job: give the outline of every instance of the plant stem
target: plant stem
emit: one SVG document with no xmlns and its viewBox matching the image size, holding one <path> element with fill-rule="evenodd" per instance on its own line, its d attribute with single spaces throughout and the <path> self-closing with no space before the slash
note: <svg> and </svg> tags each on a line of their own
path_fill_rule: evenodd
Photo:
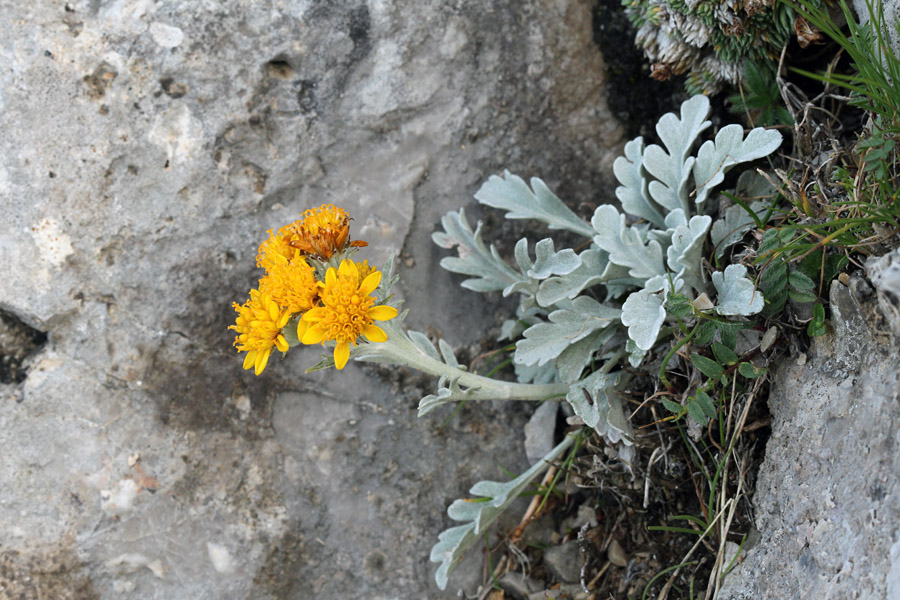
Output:
<svg viewBox="0 0 900 600">
<path fill-rule="evenodd" d="M 415 345 L 400 327 L 386 323 L 383 327 L 388 335 L 388 340 L 381 343 L 367 344 L 365 352 L 357 357 L 362 360 L 374 358 L 378 361 L 407 366 L 439 378 L 446 377 L 471 390 L 465 397 L 470 400 L 505 400 L 540 401 L 564 396 L 569 390 L 569 385 L 563 383 L 545 384 L 529 384 L 503 381 L 470 373 L 434 358 Z"/>
</svg>

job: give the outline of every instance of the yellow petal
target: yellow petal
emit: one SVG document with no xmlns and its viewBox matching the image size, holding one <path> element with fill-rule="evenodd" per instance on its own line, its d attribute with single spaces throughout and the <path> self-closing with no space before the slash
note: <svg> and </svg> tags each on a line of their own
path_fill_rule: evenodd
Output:
<svg viewBox="0 0 900 600">
<path fill-rule="evenodd" d="M 303 321 L 312 322 L 318 321 L 324 319 L 326 315 L 326 311 L 325 307 L 315 307 L 305 313 L 302 318 Z"/>
<path fill-rule="evenodd" d="M 298 321 L 297 328 L 297 338 L 301 340 L 310 326 L 306 320 L 302 319 Z"/>
<path fill-rule="evenodd" d="M 260 375 L 266 367 L 269 357 L 273 349 L 269 348 L 264 351 L 257 353 L 257 358 L 255 362 L 255 375 Z"/>
<path fill-rule="evenodd" d="M 305 333 L 301 340 L 302 344 L 309 345 L 321 343 L 325 336 L 325 330 L 316 326 L 311 326 Z"/>
<path fill-rule="evenodd" d="M 382 277 L 382 273 L 378 271 L 374 271 L 365 278 L 360 286 L 359 291 L 360 295 L 367 296 L 371 294 L 378 286 Z"/>
<path fill-rule="evenodd" d="M 343 343 L 338 343 L 335 348 L 334 353 L 334 357 L 336 368 L 339 370 L 343 369 L 349 358 L 349 344 L 345 342 Z"/>
<path fill-rule="evenodd" d="M 257 351 L 255 350 L 250 350 L 245 357 L 243 364 L 243 369 L 248 370 L 254 365 Z"/>
<path fill-rule="evenodd" d="M 276 327 L 280 329 L 286 326 L 291 317 L 291 313 L 286 310 L 285 312 L 277 322 Z"/>
<path fill-rule="evenodd" d="M 289 347 L 288 343 L 283 335 L 279 334 L 275 339 L 275 345 L 279 351 L 283 353 L 288 351 Z"/>
<path fill-rule="evenodd" d="M 397 308 L 385 305 L 371 307 L 367 312 L 367 316 L 375 320 L 383 321 L 395 318 L 398 314 Z"/>
<path fill-rule="evenodd" d="M 279 319 L 279 313 L 280 313 L 278 305 L 272 300 L 267 300 L 266 305 L 267 311 L 272 322 L 277 322 Z"/>
<path fill-rule="evenodd" d="M 386 334 L 383 329 L 375 325 L 368 325 L 362 329 L 362 334 L 371 342 L 384 342 L 388 339 Z"/>
<path fill-rule="evenodd" d="M 337 274 L 336 270 L 332 267 L 331 267 L 326 271 L 325 286 L 332 286 L 337 280 Z"/>
</svg>

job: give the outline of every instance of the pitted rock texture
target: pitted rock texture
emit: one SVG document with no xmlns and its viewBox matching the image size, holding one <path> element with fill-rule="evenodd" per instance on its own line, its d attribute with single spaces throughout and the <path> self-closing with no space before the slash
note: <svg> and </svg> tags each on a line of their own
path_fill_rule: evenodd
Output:
<svg viewBox="0 0 900 600">
<path fill-rule="evenodd" d="M 760 470 L 754 501 L 759 540 L 749 549 L 742 564 L 727 576 L 719 597 L 723 600 L 818 598 L 852 598 L 875 600 L 900 597 L 900 454 L 895 450 L 900 444 L 900 361 L 897 354 L 898 340 L 893 339 L 867 283 L 853 278 L 849 289 L 834 281 L 830 294 L 833 332 L 815 340 L 808 363 L 780 367 L 769 401 L 772 418 L 772 432 Z"/>
<path fill-rule="evenodd" d="M 320 350 L 297 347 L 258 377 L 241 370 L 241 359 L 231 346 L 232 301 L 242 302 L 256 282 L 255 253 L 266 231 L 296 219 L 304 209 L 330 201 L 352 212 L 354 237 L 371 243 L 362 256 L 377 264 L 398 251 L 410 324 L 467 347 L 498 323 L 496 301 L 458 289 L 458 280 L 436 267 L 442 253 L 429 240 L 441 214 L 469 203 L 486 177 L 507 168 L 523 176 L 541 176 L 583 214 L 612 199 L 611 164 L 624 140 L 603 98 L 603 61 L 591 39 L 591 3 L 518 1 L 393 3 L 361 0 L 302 2 L 227 0 L 220 2 L 76 1 L 5 3 L 0 46 L 0 198 L 4 216 L 0 237 L 0 309 L 47 335 L 47 343 L 23 359 L 24 381 L 0 385 L 0 564 L 9 597 L 146 598 L 449 598 L 480 583 L 480 556 L 474 551 L 443 595 L 435 588 L 428 550 L 449 522 L 445 507 L 478 480 L 526 467 L 520 434 L 528 413 L 518 406 L 470 407 L 439 433 L 444 414 L 418 421 L 415 403 L 434 383 L 402 373 L 352 365 L 343 371 L 304 375 Z"/>
</svg>

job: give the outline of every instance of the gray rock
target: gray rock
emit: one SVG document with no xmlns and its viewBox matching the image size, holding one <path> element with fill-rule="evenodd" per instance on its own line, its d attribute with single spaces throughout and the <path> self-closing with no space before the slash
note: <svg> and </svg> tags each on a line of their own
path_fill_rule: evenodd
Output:
<svg viewBox="0 0 900 600">
<path fill-rule="evenodd" d="M 581 572 L 584 561 L 576 539 L 557 546 L 553 546 L 547 549 L 544 554 L 544 566 L 560 581 L 569 583 L 580 582 Z"/>
<path fill-rule="evenodd" d="M 525 600 L 533 593 L 541 589 L 542 585 L 535 580 L 521 573 L 515 572 L 509 572 L 499 579 L 499 584 L 504 592 L 517 600 Z"/>
<path fill-rule="evenodd" d="M 895 344 L 883 333 L 873 302 L 851 288 L 837 284 L 831 288 L 831 305 L 835 335 L 816 338 L 809 361 L 802 367 L 788 362 L 778 369 L 769 404 L 772 415 L 772 433 L 760 471 L 754 502 L 760 542 L 746 553 L 743 563 L 728 576 L 718 598 L 731 600 L 757 598 L 783 599 L 803 597 L 858 598 L 868 600 L 896 597 L 897 523 L 900 519 L 900 455 L 895 450 L 900 442 L 898 391 L 900 384 L 900 362 Z"/>
<path fill-rule="evenodd" d="M 530 463 L 534 464 L 551 451 L 555 445 L 554 438 L 556 419 L 559 409 L 559 403 L 554 401 L 547 401 L 537 407 L 524 428 L 525 442 L 524 441 L 526 455 Z"/>
<path fill-rule="evenodd" d="M 895 335 L 900 335 L 900 247 L 882 257 L 871 257 L 866 262 L 866 273 L 878 292 L 878 302 L 883 314 L 887 318 L 889 326 Z"/>
<path fill-rule="evenodd" d="M 491 300 L 459 289 L 457 278 L 436 267 L 443 252 L 428 239 L 442 213 L 466 204 L 486 177 L 507 167 L 525 177 L 539 174 L 565 198 L 611 199 L 611 165 L 623 136 L 604 104 L 602 61 L 591 39 L 590 2 L 389 3 L 360 0 L 305 2 L 230 0 L 214 3 L 74 0 L 64 3 L 7 3 L 0 29 L 0 204 L 4 214 L 0 235 L 0 309 L 47 335 L 47 342 L 24 360 L 25 381 L 0 385 L 0 572 L 0 596 L 64 598 L 244 598 L 453 597 L 480 584 L 479 553 L 469 555 L 443 595 L 435 588 L 428 551 L 449 522 L 445 507 L 480 479 L 501 477 L 497 463 L 513 470 L 527 467 L 519 436 L 525 419 L 519 406 L 469 406 L 441 433 L 436 432 L 446 413 L 418 421 L 414 404 L 434 385 L 402 372 L 350 365 L 342 373 L 305 374 L 321 351 L 297 347 L 258 377 L 244 371 L 231 344 L 232 301 L 242 302 L 259 276 L 253 260 L 266 230 L 295 220 L 304 209 L 331 201 L 353 214 L 353 237 L 371 243 L 362 256 L 377 264 L 399 251 L 410 326 L 446 336 L 453 346 L 472 344 L 498 323 Z"/>
</svg>

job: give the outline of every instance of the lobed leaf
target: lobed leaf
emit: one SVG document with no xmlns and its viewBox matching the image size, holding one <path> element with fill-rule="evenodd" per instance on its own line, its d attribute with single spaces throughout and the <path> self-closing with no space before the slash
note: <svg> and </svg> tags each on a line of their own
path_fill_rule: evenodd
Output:
<svg viewBox="0 0 900 600">
<path fill-rule="evenodd" d="M 609 261 L 629 269 L 628 274 L 634 278 L 646 280 L 665 272 L 662 257 L 662 249 L 659 243 L 652 240 L 645 243 L 638 228 L 627 226 L 625 222 L 626 217 L 610 205 L 604 205 L 597 208 L 591 222 L 595 232 L 593 239 L 595 244 L 609 254 Z"/>
<path fill-rule="evenodd" d="M 482 221 L 479 221 L 474 232 L 466 219 L 463 209 L 446 213 L 440 220 L 445 232 L 435 232 L 432 236 L 433 241 L 439 246 L 450 249 L 457 248 L 459 257 L 444 257 L 439 264 L 446 270 L 464 275 L 473 276 L 461 283 L 462 287 L 479 292 L 500 291 L 520 281 L 530 282 L 528 278 L 512 269 L 499 255 L 493 245 L 488 250 L 481 238 Z"/>
<path fill-rule="evenodd" d="M 438 541 L 432 549 L 430 555 L 430 561 L 441 563 L 435 574 L 436 583 L 441 590 L 446 589 L 449 575 L 460 562 L 465 551 L 481 538 L 495 520 L 513 501 L 527 490 L 533 481 L 542 473 L 573 443 L 572 436 L 567 436 L 564 440 L 528 470 L 509 482 L 479 481 L 470 490 L 470 494 L 483 497 L 487 500 L 457 499 L 449 506 L 447 512 L 451 519 L 466 523 L 448 529 L 438 535 Z"/>
<path fill-rule="evenodd" d="M 753 282 L 746 277 L 746 267 L 739 264 L 727 266 L 724 273 L 716 271 L 712 275 L 712 281 L 718 293 L 716 312 L 726 316 L 734 316 L 738 315 L 747 316 L 759 313 L 764 308 L 764 299 L 762 293 L 755 289 Z"/>
<path fill-rule="evenodd" d="M 600 304 L 587 296 L 580 296 L 570 303 L 568 307 L 550 313 L 548 322 L 537 323 L 524 332 L 524 338 L 517 342 L 514 360 L 517 364 L 530 365 L 543 365 L 558 357 L 566 347 L 586 337 L 596 330 L 604 328 L 613 322 L 618 320 L 623 311 Z"/>
<path fill-rule="evenodd" d="M 709 192 L 723 181 L 725 173 L 738 164 L 758 159 L 771 154 L 781 144 L 782 136 L 778 131 L 759 128 L 752 129 L 744 140 L 742 125 L 733 124 L 723 127 L 717 134 L 714 141 L 708 140 L 699 148 L 696 161 L 692 168 L 696 189 L 695 203 L 702 206 L 708 196 Z"/>
<path fill-rule="evenodd" d="M 508 219 L 534 219 L 547 223 L 551 229 L 566 229 L 590 238 L 593 233 L 589 225 L 568 208 L 546 185 L 543 181 L 537 178 L 531 178 L 532 189 L 519 177 L 505 171 L 503 177 L 491 176 L 475 194 L 475 199 L 485 205 L 506 210 Z"/>
<path fill-rule="evenodd" d="M 668 151 L 656 145 L 650 145 L 644 150 L 643 163 L 645 169 L 659 181 L 651 181 L 648 187 L 650 195 L 654 201 L 664 208 L 670 211 L 680 208 L 687 211 L 689 207 L 687 185 L 695 159 L 688 156 L 699 134 L 711 124 L 706 118 L 710 111 L 709 99 L 702 95 L 696 95 L 682 104 L 680 111 L 681 119 L 673 113 L 668 113 L 661 118 L 656 126 L 657 133 Z"/>
<path fill-rule="evenodd" d="M 632 215 L 645 219 L 658 227 L 664 227 L 664 219 L 657 206 L 649 197 L 648 183 L 642 164 L 644 146 L 642 136 L 627 142 L 624 148 L 624 156 L 618 158 L 614 161 L 613 170 L 617 180 L 623 185 L 616 187 L 615 193 L 624 211 Z"/>
</svg>

